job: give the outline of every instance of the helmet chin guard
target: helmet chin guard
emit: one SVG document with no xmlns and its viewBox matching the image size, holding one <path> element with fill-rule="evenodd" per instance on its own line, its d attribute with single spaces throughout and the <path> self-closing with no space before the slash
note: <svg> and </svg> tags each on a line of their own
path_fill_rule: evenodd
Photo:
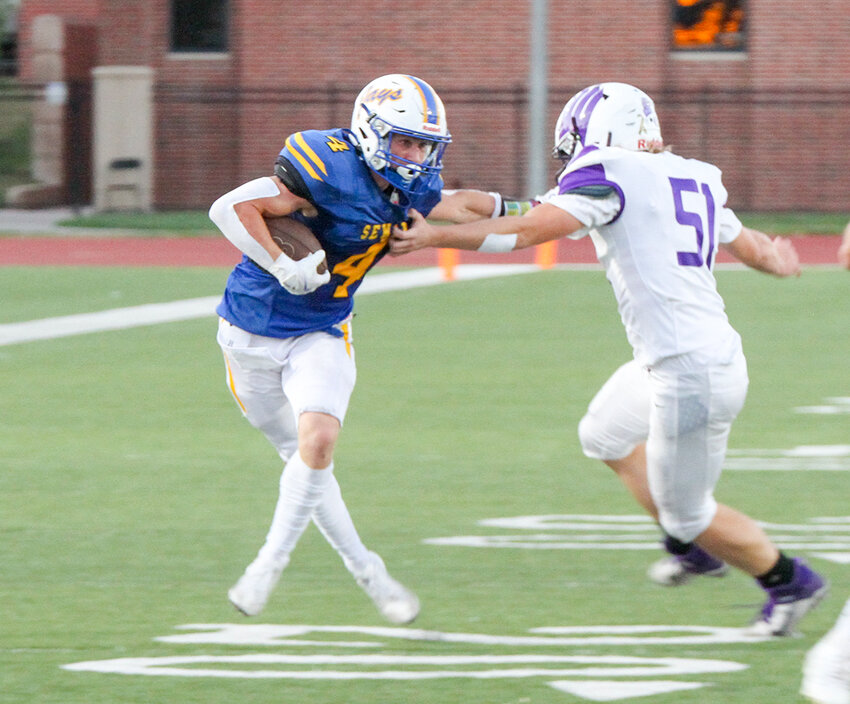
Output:
<svg viewBox="0 0 850 704">
<path fill-rule="evenodd" d="M 351 130 L 360 147 L 365 163 L 377 174 L 403 193 L 412 195 L 426 191 L 435 186 L 442 168 L 442 155 L 451 138 L 446 125 L 445 109 L 439 96 L 425 81 L 409 75 L 391 74 L 373 80 L 360 93 L 356 99 L 352 116 Z M 427 154 L 421 162 L 408 160 L 392 153 L 392 140 L 395 135 L 402 135 L 430 143 Z"/>
<path fill-rule="evenodd" d="M 582 149 L 589 146 L 612 146 L 637 151 L 653 151 L 663 148 L 660 124 L 652 99 L 641 90 L 628 84 L 613 82 L 607 82 L 588 87 L 573 96 L 565 105 L 557 121 L 555 130 L 553 156 L 567 163 Z"/>
</svg>

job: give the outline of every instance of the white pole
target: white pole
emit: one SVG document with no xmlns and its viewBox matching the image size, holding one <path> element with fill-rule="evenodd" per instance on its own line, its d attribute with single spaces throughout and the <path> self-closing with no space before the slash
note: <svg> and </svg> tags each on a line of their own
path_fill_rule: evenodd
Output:
<svg viewBox="0 0 850 704">
<path fill-rule="evenodd" d="M 529 89 L 527 174 L 526 197 L 533 197 L 547 191 L 548 161 L 548 143 L 547 136 L 549 132 L 547 111 L 548 101 L 548 53 L 547 42 L 548 0 L 531 0 L 530 15 L 530 61 L 528 85 Z"/>
</svg>

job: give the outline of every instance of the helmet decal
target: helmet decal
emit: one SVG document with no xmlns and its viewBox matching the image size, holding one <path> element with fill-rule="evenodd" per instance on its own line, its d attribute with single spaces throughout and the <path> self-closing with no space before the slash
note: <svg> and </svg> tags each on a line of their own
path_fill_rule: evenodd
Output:
<svg viewBox="0 0 850 704">
<path fill-rule="evenodd" d="M 401 99 L 402 91 L 399 89 L 390 90 L 390 89 L 375 87 L 365 95 L 364 102 L 377 102 L 380 106 L 386 99 L 395 100 Z"/>
<path fill-rule="evenodd" d="M 425 123 L 432 125 L 439 126 L 439 115 L 436 100 L 436 95 L 432 88 L 425 82 L 413 76 L 407 75 L 404 77 L 409 79 L 415 86 L 423 102 L 423 113 L 425 116 Z"/>
<path fill-rule="evenodd" d="M 604 98 L 604 93 L 601 85 L 595 85 L 585 89 L 575 96 L 570 102 L 576 101 L 567 115 L 568 123 L 563 127 L 569 127 L 578 133 L 583 142 L 586 132 L 590 116 L 600 99 Z"/>
</svg>

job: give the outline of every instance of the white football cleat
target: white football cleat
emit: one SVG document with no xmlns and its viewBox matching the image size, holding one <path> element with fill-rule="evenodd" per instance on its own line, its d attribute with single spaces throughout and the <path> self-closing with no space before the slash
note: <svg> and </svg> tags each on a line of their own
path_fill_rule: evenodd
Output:
<svg viewBox="0 0 850 704">
<path fill-rule="evenodd" d="M 244 573 L 237 582 L 228 592 L 228 598 L 235 607 L 246 616 L 254 616 L 260 613 L 265 606 L 271 593 L 279 581 L 282 572 L 288 563 L 288 559 L 282 563 L 274 563 L 258 558 L 246 568 Z"/>
<path fill-rule="evenodd" d="M 801 694 L 816 704 L 850 704 L 850 634 L 842 634 L 834 630 L 821 639 L 807 654 L 804 662 Z"/>
<path fill-rule="evenodd" d="M 712 564 L 695 566 L 676 556 L 671 555 L 658 560 L 648 567 L 647 576 L 651 581 L 662 586 L 682 586 L 698 576 L 723 577 L 730 571 L 729 565 L 719 560 Z"/>
<path fill-rule="evenodd" d="M 390 622 L 398 625 L 410 623 L 417 617 L 420 609 L 419 601 L 415 594 L 410 591 L 390 576 L 380 556 L 370 551 L 370 563 L 366 570 L 355 578 L 358 584 L 372 600 L 382 616 Z"/>
</svg>

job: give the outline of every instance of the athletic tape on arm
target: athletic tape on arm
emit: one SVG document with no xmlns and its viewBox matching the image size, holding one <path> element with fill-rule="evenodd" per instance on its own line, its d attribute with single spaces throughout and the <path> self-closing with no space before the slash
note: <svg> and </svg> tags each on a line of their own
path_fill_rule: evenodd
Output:
<svg viewBox="0 0 850 704">
<path fill-rule="evenodd" d="M 229 241 L 246 255 L 267 270 L 273 265 L 274 261 L 269 253 L 252 237 L 236 214 L 234 206 L 238 203 L 259 198 L 273 197 L 280 194 L 280 190 L 272 178 L 268 177 L 262 177 L 248 182 L 223 195 L 214 202 L 209 211 L 209 217 L 214 222 Z"/>
<path fill-rule="evenodd" d="M 504 253 L 512 251 L 515 247 L 517 240 L 517 234 L 501 234 L 489 233 L 481 244 L 477 251 L 489 253 Z"/>
</svg>

